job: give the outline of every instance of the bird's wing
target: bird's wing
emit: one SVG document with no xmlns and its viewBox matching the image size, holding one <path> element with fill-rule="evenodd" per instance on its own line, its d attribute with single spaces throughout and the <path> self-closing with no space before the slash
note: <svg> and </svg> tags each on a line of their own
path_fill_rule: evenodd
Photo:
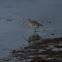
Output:
<svg viewBox="0 0 62 62">
<path fill-rule="evenodd" d="M 32 22 L 37 24 L 41 26 L 44 26 L 36 21 L 32 21 Z"/>
<path fill-rule="evenodd" d="M 38 22 L 36 21 L 32 21 L 33 23 L 37 23 L 38 25 Z"/>
</svg>

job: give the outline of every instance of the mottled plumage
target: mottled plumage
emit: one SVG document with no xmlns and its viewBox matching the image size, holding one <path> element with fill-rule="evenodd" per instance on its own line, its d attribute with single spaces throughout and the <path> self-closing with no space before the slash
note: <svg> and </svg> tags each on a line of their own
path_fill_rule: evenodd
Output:
<svg viewBox="0 0 62 62">
<path fill-rule="evenodd" d="M 28 18 L 28 23 L 31 27 L 36 28 L 40 26 L 44 26 L 36 21 L 32 21 L 29 19 Z"/>
</svg>

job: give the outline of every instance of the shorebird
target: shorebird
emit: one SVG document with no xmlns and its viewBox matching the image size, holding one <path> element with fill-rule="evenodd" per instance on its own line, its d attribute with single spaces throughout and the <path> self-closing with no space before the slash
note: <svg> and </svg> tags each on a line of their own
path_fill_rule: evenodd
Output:
<svg viewBox="0 0 62 62">
<path fill-rule="evenodd" d="M 29 19 L 28 18 L 28 23 L 31 27 L 35 28 L 41 27 L 39 26 L 44 26 L 36 21 L 33 21 Z M 35 30 L 36 33 L 36 28 Z"/>
</svg>

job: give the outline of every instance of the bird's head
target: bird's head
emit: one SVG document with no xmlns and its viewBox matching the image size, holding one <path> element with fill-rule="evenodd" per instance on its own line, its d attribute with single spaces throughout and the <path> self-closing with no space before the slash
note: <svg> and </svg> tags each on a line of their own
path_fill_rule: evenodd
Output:
<svg viewBox="0 0 62 62">
<path fill-rule="evenodd" d="M 30 21 L 30 19 L 26 19 L 29 21 Z"/>
</svg>

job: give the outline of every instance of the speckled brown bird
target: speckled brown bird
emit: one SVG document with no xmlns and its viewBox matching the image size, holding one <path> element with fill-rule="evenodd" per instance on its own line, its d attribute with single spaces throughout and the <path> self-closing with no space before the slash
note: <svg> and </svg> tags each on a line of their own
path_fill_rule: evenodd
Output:
<svg viewBox="0 0 62 62">
<path fill-rule="evenodd" d="M 28 23 L 31 27 L 36 28 L 41 27 L 39 26 L 44 26 L 36 21 L 32 21 L 29 19 L 28 18 Z"/>
<path fill-rule="evenodd" d="M 28 18 L 28 23 L 31 27 L 35 28 L 41 27 L 39 26 L 44 26 L 36 21 L 33 21 L 29 19 Z M 36 28 L 35 30 L 36 33 Z"/>
</svg>

